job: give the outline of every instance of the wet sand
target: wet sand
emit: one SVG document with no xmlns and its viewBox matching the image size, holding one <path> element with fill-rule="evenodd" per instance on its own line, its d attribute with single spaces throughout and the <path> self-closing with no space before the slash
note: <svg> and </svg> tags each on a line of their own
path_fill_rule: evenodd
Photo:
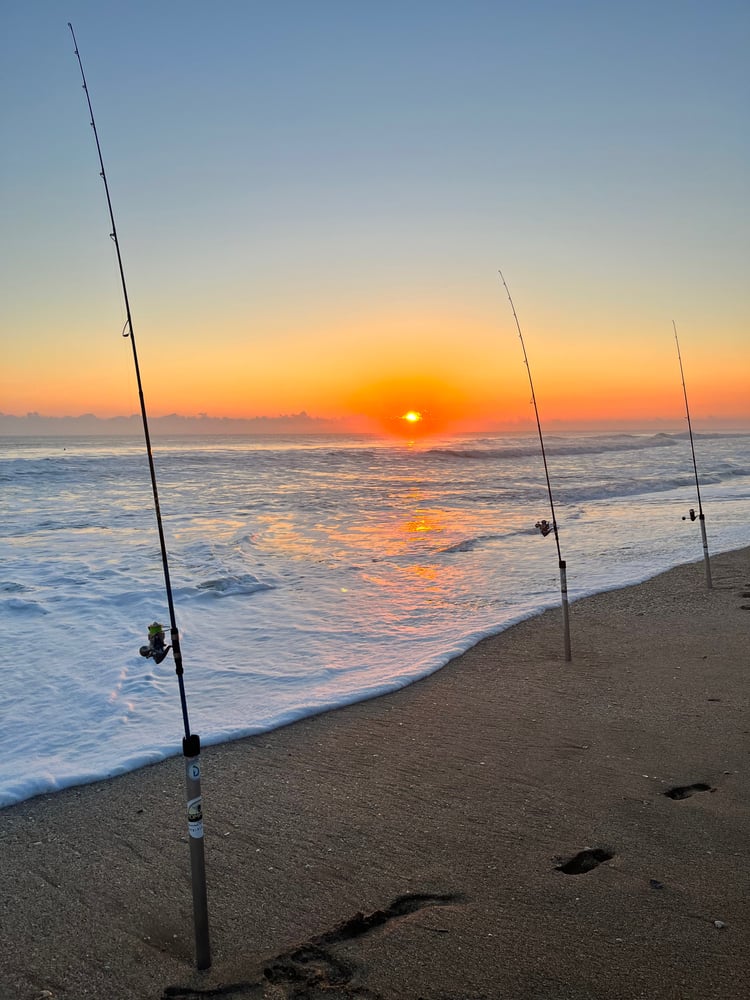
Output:
<svg viewBox="0 0 750 1000">
<path fill-rule="evenodd" d="M 706 591 L 702 560 L 639 585 L 584 599 L 571 605 L 572 663 L 563 662 L 561 613 L 557 608 L 481 643 L 439 672 L 397 693 L 315 717 L 258 737 L 204 750 L 202 757 L 206 855 L 213 962 L 207 973 L 195 969 L 182 758 L 170 760 L 122 777 L 30 800 L 0 812 L 2 863 L 0 990 L 1 1000 L 195 998 L 306 1000 L 568 1000 L 744 997 L 750 982 L 750 876 L 746 857 L 750 827 L 750 549 L 712 557 L 714 590 Z"/>
</svg>

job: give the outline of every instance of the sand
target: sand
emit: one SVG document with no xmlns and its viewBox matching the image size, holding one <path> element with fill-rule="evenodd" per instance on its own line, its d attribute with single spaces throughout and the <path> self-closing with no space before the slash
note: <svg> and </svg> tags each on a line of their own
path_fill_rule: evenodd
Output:
<svg viewBox="0 0 750 1000">
<path fill-rule="evenodd" d="M 479 644 L 434 675 L 395 693 L 222 747 L 205 748 L 202 757 L 206 855 L 213 965 L 206 973 L 195 969 L 182 757 L 114 779 L 30 800 L 0 812 L 2 872 L 0 998 L 257 998 L 458 1000 L 745 997 L 750 982 L 749 753 L 750 549 L 712 557 L 714 589 L 706 590 L 702 560 L 639 585 L 584 599 L 571 605 L 573 662 L 563 661 L 561 614 L 557 608 Z"/>
</svg>

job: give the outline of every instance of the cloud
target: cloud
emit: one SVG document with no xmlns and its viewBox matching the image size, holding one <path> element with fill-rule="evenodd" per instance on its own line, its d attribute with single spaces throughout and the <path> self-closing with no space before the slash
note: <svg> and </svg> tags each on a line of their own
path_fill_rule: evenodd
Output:
<svg viewBox="0 0 750 1000">
<path fill-rule="evenodd" d="M 221 435 L 248 434 L 252 435 L 353 433 L 365 429 L 356 420 L 316 418 L 302 411 L 294 414 L 248 418 L 211 417 L 204 413 L 193 416 L 186 416 L 175 413 L 149 419 L 149 431 L 155 435 Z M 0 436 L 78 436 L 91 435 L 114 436 L 135 436 L 142 434 L 142 420 L 138 414 L 108 418 L 101 418 L 89 413 L 77 416 L 51 417 L 32 412 L 22 416 L 0 413 Z"/>
</svg>

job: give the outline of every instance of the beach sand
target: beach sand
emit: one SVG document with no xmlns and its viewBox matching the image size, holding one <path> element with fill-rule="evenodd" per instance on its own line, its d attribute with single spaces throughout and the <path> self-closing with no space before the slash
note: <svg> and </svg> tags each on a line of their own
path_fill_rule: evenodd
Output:
<svg viewBox="0 0 750 1000">
<path fill-rule="evenodd" d="M 207 973 L 195 971 L 182 757 L 123 776 L 31 800 L 0 812 L 2 867 L 0 998 L 31 998 L 272 998 L 280 1000 L 455 1000 L 745 997 L 750 983 L 750 881 L 747 848 L 750 831 L 750 549 L 712 557 L 714 590 L 706 591 L 702 559 L 639 585 L 583 599 L 571 605 L 572 663 L 563 661 L 561 611 L 556 608 L 481 643 L 434 675 L 391 695 L 330 712 L 251 739 L 204 749 L 202 756 L 206 856 L 213 963 Z"/>
</svg>

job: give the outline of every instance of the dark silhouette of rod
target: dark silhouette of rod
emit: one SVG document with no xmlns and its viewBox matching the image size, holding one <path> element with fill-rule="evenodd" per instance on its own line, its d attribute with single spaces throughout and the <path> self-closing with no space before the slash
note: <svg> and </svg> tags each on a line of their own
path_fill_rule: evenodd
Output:
<svg viewBox="0 0 750 1000">
<path fill-rule="evenodd" d="M 505 288 L 509 301 L 521 343 L 525 365 L 527 370 L 541 450 L 551 514 L 551 528 L 554 534 L 557 551 L 560 576 L 560 583 L 564 630 L 564 653 L 566 661 L 571 661 L 571 652 L 566 564 L 562 557 L 553 497 L 542 430 L 529 362 L 520 325 L 510 291 L 501 270 L 498 272 Z M 543 520 L 536 525 L 544 535 L 550 531 Z"/>
<path fill-rule="evenodd" d="M 712 589 L 712 582 L 709 553 L 704 511 L 703 510 L 691 422 L 684 372 L 675 321 L 673 319 L 673 326 L 682 383 L 694 472 L 698 506 L 698 518 L 701 531 L 707 589 Z M 696 520 L 695 512 L 692 508 L 689 515 L 691 520 Z"/>
<path fill-rule="evenodd" d="M 205 878 L 204 845 L 200 780 L 200 740 L 198 734 L 191 734 L 183 676 L 183 667 L 179 634 L 177 626 L 169 568 L 167 549 L 165 540 L 146 408 L 123 264 L 101 148 L 82 62 L 72 24 L 68 22 L 80 71 L 96 145 L 100 168 L 106 196 L 111 227 L 110 237 L 114 242 L 126 314 L 126 323 L 122 334 L 130 339 L 136 376 L 161 554 L 165 587 L 170 619 L 170 637 L 178 684 L 184 728 L 183 753 L 186 760 L 186 780 L 188 825 L 190 846 L 197 967 L 205 970 L 211 963 Z"/>
</svg>

